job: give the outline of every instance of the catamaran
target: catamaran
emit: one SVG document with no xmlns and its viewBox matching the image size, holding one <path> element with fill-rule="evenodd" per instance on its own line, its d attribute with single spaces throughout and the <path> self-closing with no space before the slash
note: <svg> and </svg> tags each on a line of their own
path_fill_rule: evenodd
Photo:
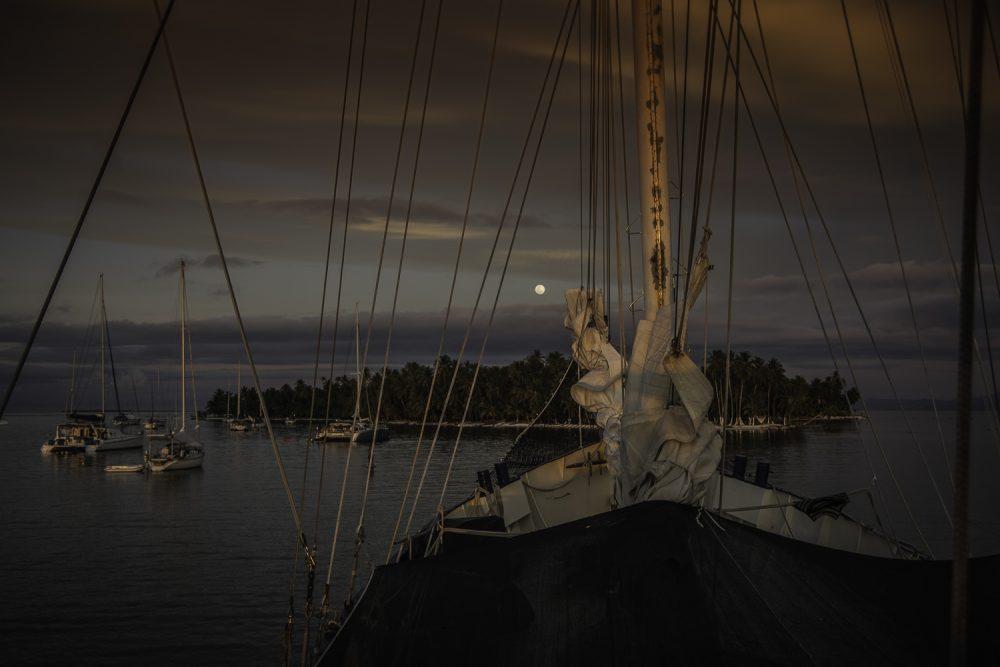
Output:
<svg viewBox="0 0 1000 667">
<path fill-rule="evenodd" d="M 146 465 L 151 472 L 168 472 L 202 467 L 205 452 L 197 438 L 199 427 L 197 419 L 193 433 L 187 430 L 186 396 L 188 347 L 190 338 L 187 323 L 187 306 L 185 278 L 185 261 L 180 261 L 180 335 L 181 341 L 180 352 L 181 356 L 180 367 L 180 393 L 181 413 L 179 429 L 170 433 L 166 443 L 156 455 L 146 455 Z M 197 406 L 195 406 L 195 416 L 197 417 Z"/>
</svg>

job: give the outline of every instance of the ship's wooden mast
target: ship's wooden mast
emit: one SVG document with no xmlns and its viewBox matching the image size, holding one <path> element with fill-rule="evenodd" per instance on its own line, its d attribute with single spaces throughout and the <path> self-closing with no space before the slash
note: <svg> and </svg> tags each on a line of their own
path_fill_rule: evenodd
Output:
<svg viewBox="0 0 1000 667">
<path fill-rule="evenodd" d="M 638 154 L 640 181 L 640 227 L 642 240 L 644 305 L 643 319 L 653 321 L 659 309 L 668 307 L 670 295 L 668 283 L 670 256 L 670 234 L 666 131 L 667 126 L 663 51 L 662 7 L 661 0 L 633 0 L 633 25 Z"/>
</svg>

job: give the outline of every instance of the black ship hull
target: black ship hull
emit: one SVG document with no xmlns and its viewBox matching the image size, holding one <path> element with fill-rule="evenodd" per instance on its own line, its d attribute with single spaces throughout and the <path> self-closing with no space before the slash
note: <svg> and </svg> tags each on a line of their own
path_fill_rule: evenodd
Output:
<svg viewBox="0 0 1000 667">
<path fill-rule="evenodd" d="M 804 664 L 943 664 L 947 662 L 950 563 L 879 558 L 820 547 L 757 530 L 690 507 L 667 502 L 649 502 L 513 538 L 449 535 L 441 555 L 377 568 L 366 591 L 321 659 L 321 665 L 420 665 L 424 664 L 531 665 L 601 664 L 605 665 Z M 978 665 L 1000 663 L 1000 634 L 992 627 L 1000 601 L 1000 555 L 973 560 L 970 581 L 970 654 Z"/>
</svg>

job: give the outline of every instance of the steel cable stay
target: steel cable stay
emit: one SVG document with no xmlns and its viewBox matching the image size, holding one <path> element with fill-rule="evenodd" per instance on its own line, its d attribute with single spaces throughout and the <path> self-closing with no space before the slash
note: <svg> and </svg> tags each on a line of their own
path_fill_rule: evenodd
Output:
<svg viewBox="0 0 1000 667">
<path fill-rule="evenodd" d="M 586 260 L 584 246 L 584 132 L 584 91 L 583 28 L 582 16 L 576 28 L 578 52 L 578 147 L 579 241 L 579 265 L 580 269 L 579 284 L 579 289 L 584 290 L 584 265 Z M 577 404 L 578 448 L 583 449 L 583 429 L 582 406 Z M 581 377 L 581 371 L 577 365 L 577 382 Z"/>
<path fill-rule="evenodd" d="M 717 172 L 725 105 L 727 99 L 729 67 L 724 67 L 720 90 L 719 110 L 715 131 L 711 170 L 707 190 L 704 218 L 703 239 L 711 237 L 711 217 Z M 707 149 L 708 138 L 706 126 L 705 139 L 699 147 L 699 154 L 691 226 L 691 238 L 696 238 L 698 215 L 700 206 L 704 164 L 705 158 L 703 154 Z M 683 294 L 685 306 L 681 311 L 681 320 L 677 328 L 677 336 L 686 331 L 688 324 L 689 310 L 686 306 L 689 298 L 690 284 L 689 279 L 693 263 L 689 261 L 686 273 L 687 277 Z M 736 16 L 735 11 L 730 17 L 728 32 L 731 41 L 733 30 L 733 23 Z M 704 125 L 708 125 L 711 118 L 710 108 L 704 110 Z M 706 300 L 705 312 L 707 317 L 707 281 L 705 286 Z M 692 246 L 690 255 L 693 259 L 695 253 Z M 711 88 L 704 94 L 710 98 Z M 713 48 L 712 57 L 714 63 L 715 56 Z M 677 345 L 684 343 L 678 339 Z"/>
<path fill-rule="evenodd" d="M 404 534 L 408 533 L 412 523 L 426 479 L 428 470 L 436 447 L 458 376 L 465 350 L 468 344 L 478 309 L 492 265 L 514 193 L 538 118 L 558 50 L 558 46 L 562 39 L 570 9 L 574 4 L 574 0 L 567 0 L 560 26 L 539 94 L 516 166 L 511 187 L 508 192 L 504 208 L 500 217 L 474 304 L 463 337 L 431 442 L 428 448 L 417 489 L 414 495 Z M 578 9 L 579 0 L 575 1 Z"/>
<path fill-rule="evenodd" d="M 379 256 L 379 265 L 372 298 L 372 309 L 368 330 L 370 337 L 378 291 L 378 284 L 381 277 L 385 246 L 391 215 L 406 128 L 406 122 L 410 108 L 410 101 L 416 69 L 421 36 L 423 32 L 423 20 L 427 2 L 422 0 L 407 89 L 393 173 L 392 183 L 387 204 L 386 219 Z M 351 147 L 351 163 L 348 175 L 348 193 L 345 213 L 343 242 L 341 248 L 340 275 L 337 288 L 337 316 L 339 321 L 341 295 L 343 286 L 344 254 L 347 241 L 347 230 L 350 220 L 351 190 L 353 186 L 355 158 L 357 154 L 357 144 L 361 95 L 364 88 L 365 57 L 368 43 L 368 27 L 371 9 L 370 1 L 365 2 L 365 21 L 362 35 L 360 69 L 358 77 L 358 90 Z M 330 559 L 327 565 L 326 578 L 323 587 L 323 618 L 329 615 L 330 582 L 333 576 L 333 570 L 347 490 L 353 447 L 348 447 L 341 484 L 333 535 L 330 542 Z M 358 354 L 358 390 L 360 393 L 362 360 Z M 326 419 L 329 420 L 331 392 L 327 392 Z M 332 377 L 336 351 L 331 352 L 330 365 Z M 359 405 L 356 405 L 352 425 L 352 432 L 356 422 Z M 355 332 L 357 338 L 358 314 L 355 306 Z M 368 352 L 368 340 L 365 344 L 365 358 Z"/>
<path fill-rule="evenodd" d="M 626 253 L 628 272 L 629 296 L 629 304 L 634 304 L 636 300 L 634 289 L 634 268 L 632 246 L 630 192 L 630 183 L 628 167 L 628 151 L 626 147 L 627 137 L 625 126 L 625 113 L 626 107 L 624 99 L 623 69 L 622 65 L 623 61 L 621 42 L 621 13 L 619 0 L 614 0 L 615 5 L 616 49 L 616 69 L 617 79 L 621 145 L 622 157 L 624 208 L 625 218 L 624 218 Z M 636 328 L 635 310 L 630 305 L 629 309 L 631 317 L 633 334 Z"/>
<path fill-rule="evenodd" d="M 163 28 L 165 50 L 173 84 L 176 95 L 203 201 L 226 282 L 228 292 L 240 333 L 241 341 L 250 367 L 272 451 L 277 465 L 280 480 L 288 502 L 296 533 L 304 546 L 308 547 L 307 539 L 302 530 L 301 516 L 292 492 L 283 460 L 274 435 L 268 409 L 264 400 L 262 387 L 236 296 L 203 172 L 174 60 Z M 162 28 L 167 15 L 165 11 L 160 23 Z M 153 0 L 158 15 L 160 12 L 158 2 Z"/>
<path fill-rule="evenodd" d="M 622 131 L 622 165 L 624 174 L 627 174 L 627 154 L 625 150 L 624 119 L 624 105 L 616 115 L 614 88 L 618 88 L 618 101 L 624 100 L 621 81 L 620 36 L 620 14 L 618 10 L 618 0 L 615 0 L 614 9 L 615 44 L 619 58 L 615 61 L 609 34 L 608 41 L 608 71 L 609 141 L 611 184 L 611 193 L 613 205 L 614 225 L 611 232 L 614 238 L 615 266 L 615 282 L 617 287 L 619 344 L 622 358 L 628 359 L 625 320 L 625 310 L 624 287 L 622 273 L 622 224 L 618 178 L 618 149 L 615 122 L 617 114 Z M 624 390 L 628 375 L 626 370 L 621 383 L 621 399 L 624 406 Z M 628 199 L 627 193 L 628 187 L 627 176 L 623 175 L 623 189 L 625 194 L 626 210 Z M 633 333 L 635 327 L 633 314 Z M 624 218 L 628 220 L 628 212 Z M 610 15 L 610 3 L 608 10 Z"/>
<path fill-rule="evenodd" d="M 877 358 L 881 369 L 897 402 L 898 394 L 867 318 L 861 305 L 849 275 L 811 185 L 791 140 L 778 106 L 751 43 L 747 42 L 746 50 L 753 63 L 776 119 L 792 159 L 792 167 L 797 171 L 829 244 L 843 279 L 847 287 Z M 872 422 L 865 398 L 861 394 L 860 401 L 881 455 L 906 511 L 915 529 L 928 552 L 933 554 L 917 523 L 908 502 L 903 493 Z M 853 364 L 847 352 L 836 316 L 832 313 L 845 356 L 854 384 L 858 386 Z M 751 125 L 755 127 L 744 88 L 740 82 L 739 89 Z M 821 272 L 821 281 L 829 301 L 829 291 Z M 721 24 L 716 20 L 717 31 L 722 32 Z M 807 232 L 812 240 L 810 228 L 807 222 Z M 744 27 L 740 24 L 739 29 L 745 35 Z M 734 0 L 729 0 L 731 5 Z"/>
<path fill-rule="evenodd" d="M 819 254 L 799 179 L 793 167 L 793 185 L 809 243 L 809 245 L 832 321 L 835 327 L 840 347 L 847 360 L 847 349 L 840 328 Z M 757 2 L 753 1 L 755 17 L 761 42 L 761 53 L 770 86 L 777 106 L 777 89 L 770 61 Z M 863 454 L 872 477 L 878 498 L 886 514 L 890 535 L 892 528 L 888 521 L 891 515 L 872 463 L 868 449 L 865 445 L 860 425 L 855 424 Z M 835 372 L 840 373 L 839 365 L 822 318 L 819 320 Z M 785 139 L 783 143 L 786 157 L 790 165 L 795 165 L 789 141 Z M 874 438 L 878 436 L 873 424 L 864 412 Z M 850 414 L 855 415 L 855 409 L 845 397 L 846 406 Z"/>
<path fill-rule="evenodd" d="M 388 199 L 386 218 L 380 249 L 379 258 L 365 347 L 364 360 L 358 354 L 358 390 L 360 394 L 362 378 L 361 369 L 365 368 L 382 268 L 387 237 L 406 128 L 422 33 L 426 4 L 423 0 L 418 21 L 404 108 L 393 171 L 392 182 Z M 345 460 L 333 537 L 331 541 L 331 551 L 324 588 L 323 616 L 329 615 L 329 592 L 342 518 L 353 447 L 349 447 Z M 358 99 L 356 110 L 348 190 L 350 194 L 353 183 L 354 167 L 357 146 L 358 114 L 360 108 L 370 9 L 370 1 L 366 5 L 365 25 L 362 41 L 361 70 L 358 87 Z M 343 278 L 343 249 L 342 245 L 341 274 L 338 287 L 338 316 Z M 349 193 L 345 220 L 344 243 L 346 244 L 347 225 L 350 208 L 350 198 Z M 360 406 L 360 395 L 352 420 L 352 433 L 355 427 Z M 359 546 L 356 534 L 355 541 L 355 560 Z M 348 592 L 345 609 L 349 606 L 351 592 Z M 328 392 L 327 417 L 330 409 Z M 356 337 L 358 324 L 356 311 Z M 331 357 L 331 369 L 335 359 Z"/>
<path fill-rule="evenodd" d="M 933 395 L 924 349 L 908 276 L 905 265 L 881 156 L 872 119 L 868 97 L 864 84 L 846 4 L 846 0 L 840 0 L 841 7 L 855 72 L 876 168 L 897 261 L 907 302 L 909 314 L 928 391 Z M 909 433 L 949 525 L 953 525 L 950 512 L 908 415 L 898 394 L 896 401 Z M 937 430 L 941 430 L 940 423 Z"/>
<path fill-rule="evenodd" d="M 170 0 L 159 22 L 157 30 L 147 52 L 110 142 L 106 150 L 82 209 L 68 241 L 55 274 L 30 332 L 24 348 L 0 403 L 0 425 L 4 424 L 3 417 L 54 295 L 101 184 L 109 164 L 150 65 L 174 5 L 174 0 Z"/>
<path fill-rule="evenodd" d="M 706 32 L 701 101 L 699 110 L 698 127 L 692 208 L 686 263 L 682 261 L 683 256 L 682 247 L 678 246 L 678 272 L 683 263 L 685 269 L 684 300 L 686 304 L 689 289 L 697 236 L 697 226 L 701 205 L 711 106 L 711 94 L 715 71 L 715 32 L 712 28 L 714 18 L 718 18 L 718 0 L 711 0 L 708 11 L 709 15 L 706 24 Z M 674 340 L 681 334 L 682 328 L 686 323 L 686 307 L 682 309 L 678 304 L 677 309 L 678 315 L 674 320 Z M 683 219 L 678 219 L 678 227 L 683 226 Z M 679 299 L 680 290 L 679 285 L 675 292 Z"/>
<path fill-rule="evenodd" d="M 324 327 L 327 292 L 336 209 L 336 197 L 339 190 L 340 165 L 354 42 L 358 0 L 354 0 L 351 11 L 351 20 L 346 59 L 334 173 L 321 294 L 320 312 L 317 332 L 307 427 L 311 435 L 307 436 L 299 501 L 300 508 L 305 508 L 310 458 L 310 445 L 315 414 L 316 395 L 319 378 L 319 367 Z M 326 447 L 321 450 L 320 477 L 317 487 L 312 540 L 312 553 L 308 560 L 307 585 L 303 613 L 304 628 L 301 661 L 303 665 L 307 662 L 315 577 L 315 566 L 317 558 L 318 532 L 319 517 L 325 467 Z M 300 543 L 297 539 L 293 547 L 294 551 L 289 583 L 289 611 L 286 634 L 290 642 L 294 619 L 294 589 L 297 573 Z M 340 323 L 335 319 L 334 341 L 336 339 L 336 326 Z M 332 385 L 333 375 L 331 371 L 330 381 Z M 332 392 L 332 386 L 327 392 Z"/>
<path fill-rule="evenodd" d="M 92 381 L 97 361 L 95 356 L 93 362 L 88 362 L 90 349 L 94 342 L 94 338 L 98 333 L 98 308 L 100 293 L 100 285 L 96 284 L 91 308 L 89 312 L 87 325 L 84 331 L 84 336 L 80 344 L 74 351 L 74 361 L 73 366 L 82 370 L 78 374 L 74 369 L 70 390 L 70 397 L 68 414 L 72 414 L 76 409 L 77 396 L 81 393 L 80 388 L 87 389 Z"/>
<path fill-rule="evenodd" d="M 420 158 L 437 49 L 444 0 L 439 0 L 434 25 L 429 57 L 429 61 L 417 134 L 413 168 L 405 217 L 392 303 L 375 412 L 372 424 L 372 434 L 368 462 L 356 539 L 360 541 L 364 541 L 364 522 L 373 470 L 380 421 L 390 353 L 407 242 L 411 220 L 417 180 L 419 173 Z M 357 547 L 348 590 L 347 603 L 349 606 L 358 564 L 359 550 Z"/>
<path fill-rule="evenodd" d="M 461 441 L 466 419 L 488 341 L 502 289 L 529 192 L 556 93 L 574 23 L 579 12 L 579 0 L 574 6 L 562 51 L 556 71 L 552 88 L 542 122 L 530 167 L 528 172 L 502 270 L 500 274 L 498 284 L 470 385 L 458 430 L 437 504 L 439 511 L 443 511 L 444 499 L 450 479 L 455 458 Z M 429 539 L 428 546 L 433 543 Z"/>
<path fill-rule="evenodd" d="M 755 121 L 742 86 L 740 69 L 735 69 L 734 83 L 741 99 L 773 192 L 800 271 L 835 370 L 839 372 L 839 365 L 810 280 L 805 265 L 800 248 L 793 232 L 789 218 Z M 814 258 L 816 262 L 820 280 L 830 310 L 841 347 L 846 357 L 846 349 L 830 296 L 823 271 L 818 259 L 816 248 L 806 214 L 804 201 L 800 197 L 799 201 Z M 869 453 L 862 440 L 862 450 L 880 501 L 888 516 L 888 506 L 877 480 Z M 737 20 L 736 38 L 742 42 L 747 41 L 741 20 Z M 728 41 L 725 46 L 730 68 L 735 66 Z M 762 41 L 763 53 L 766 59 L 766 49 L 758 13 L 757 12 L 758 26 Z M 870 420 L 867 420 L 880 450 L 881 444 L 876 431 Z M 862 402 L 863 414 L 868 415 L 866 404 Z M 727 412 L 731 406 L 731 399 L 727 395 Z M 847 401 L 847 408 L 853 414 L 853 406 Z M 786 140 L 785 153 L 790 156 L 789 147 Z M 887 521 L 891 534 L 892 524 Z M 853 370 L 853 366 L 849 362 L 849 367 Z M 717 21 L 720 30 L 722 25 Z"/>
<path fill-rule="evenodd" d="M 471 206 L 480 163 L 482 143 L 485 132 L 488 106 L 494 71 L 503 7 L 503 0 L 498 0 L 486 81 L 469 182 L 467 190 L 465 207 L 444 317 L 422 417 L 415 448 L 392 534 L 387 547 L 385 563 L 389 564 L 409 495 L 427 424 L 445 343 L 447 330 L 450 321 L 458 275 L 471 211 Z M 410 530 L 407 524 L 406 531 Z"/>
<path fill-rule="evenodd" d="M 115 402 L 118 415 L 123 415 L 122 411 L 117 379 L 117 375 L 114 361 L 113 348 L 111 342 L 106 304 L 102 288 L 101 299 L 101 311 L 103 324 L 104 340 L 104 345 L 107 350 L 110 365 Z M 102 287 L 103 289 L 103 274 L 101 274 Z"/>
<path fill-rule="evenodd" d="M 597 43 L 598 37 L 596 4 L 592 4 L 590 15 L 589 35 L 589 57 L 588 118 L 589 130 L 587 155 L 588 159 L 587 177 L 588 181 L 587 200 L 587 244 L 586 255 L 587 275 L 585 285 L 588 290 L 593 291 L 596 284 L 596 236 L 597 180 L 598 159 L 595 154 L 598 145 L 597 132 L 599 112 L 596 91 L 598 83 Z"/>
<path fill-rule="evenodd" d="M 921 162 L 931 203 L 945 249 L 945 253 L 957 290 L 959 285 L 958 273 L 949 238 L 939 195 L 930 165 L 930 160 L 922 127 L 917 110 L 901 48 L 889 5 L 888 0 L 883 0 L 881 6 L 884 12 L 886 30 L 884 36 L 892 41 L 890 53 L 890 60 L 895 63 L 894 70 L 898 72 L 902 89 L 901 93 L 914 128 L 921 156 Z M 950 458 L 939 416 L 937 402 L 932 389 L 929 387 L 931 402 L 939 432 L 946 467 L 951 468 Z M 949 483 L 953 482 L 949 475 Z"/>
<path fill-rule="evenodd" d="M 677 162 L 678 170 L 678 216 L 676 249 L 677 275 L 672 287 L 673 291 L 673 297 L 672 301 L 673 315 L 672 322 L 676 325 L 678 318 L 678 302 L 679 274 L 681 262 L 681 250 L 683 246 L 683 223 L 682 225 L 686 188 L 685 170 L 686 160 L 686 146 L 688 130 L 687 121 L 688 93 L 688 81 L 690 46 L 690 34 L 691 0 L 687 0 L 685 14 L 683 77 L 680 117 L 680 154 Z M 671 290 L 669 266 L 667 269 L 665 289 Z M 659 275 L 663 279 L 662 266 Z"/>
<path fill-rule="evenodd" d="M 360 51 L 358 83 L 354 112 L 350 159 L 345 207 L 344 228 L 342 237 L 333 346 L 330 359 L 330 371 L 331 383 L 334 374 L 337 336 L 341 306 L 344 268 L 353 190 L 354 170 L 355 165 L 367 50 L 371 0 L 365 0 L 365 14 Z M 333 534 L 331 540 L 330 555 L 326 572 L 321 610 L 321 617 L 325 619 L 330 615 L 329 598 L 333 567 L 342 518 L 353 448 L 349 447 L 345 459 Z M 332 389 L 327 392 L 325 411 L 325 421 L 329 423 L 331 407 Z M 358 325 L 358 308 L 355 304 L 355 331 Z M 359 369 L 357 376 L 360 389 L 360 359 L 355 359 Z M 355 340 L 359 337 L 356 331 Z"/>
<path fill-rule="evenodd" d="M 740 107 L 738 92 L 742 39 L 737 31 L 736 42 L 736 53 L 733 65 L 733 90 L 732 186 L 730 204 L 728 273 L 727 278 L 727 297 L 725 335 L 724 396 L 719 409 L 721 428 L 722 446 L 719 467 L 719 489 L 717 511 L 722 512 L 727 441 L 727 429 L 729 424 L 731 397 L 732 330 L 735 261 L 736 207 L 738 182 L 739 134 Z M 734 22 L 740 22 L 742 9 L 742 0 L 738 0 L 737 5 L 733 8 L 730 26 L 730 32 Z M 724 100 L 720 105 L 720 121 L 724 108 Z M 730 68 L 724 65 L 724 76 L 728 74 Z M 706 318 L 708 309 L 706 284 Z M 707 359 L 703 373 L 707 373 Z M 813 298 L 813 305 L 820 314 Z M 707 353 L 707 331 L 706 333 L 706 355 Z M 724 82 L 723 93 L 727 89 Z M 812 297 L 811 286 L 808 291 Z M 726 42 L 727 49 L 731 42 Z"/>
</svg>

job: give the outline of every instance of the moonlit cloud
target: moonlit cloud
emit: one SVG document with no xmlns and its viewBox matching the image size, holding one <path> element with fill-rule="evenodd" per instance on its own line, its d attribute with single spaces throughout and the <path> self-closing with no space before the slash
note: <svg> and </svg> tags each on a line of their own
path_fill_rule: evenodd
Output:
<svg viewBox="0 0 1000 667">
<path fill-rule="evenodd" d="M 347 150 L 341 160 L 335 207 L 333 194 L 350 3 L 249 1 L 239 4 L 208 0 L 177 5 L 169 31 L 234 285 L 268 380 L 283 381 L 309 374 L 331 210 L 334 214 L 333 258 L 345 255 L 341 329 L 357 301 L 364 315 L 371 308 L 376 264 L 384 227 L 419 4 L 395 1 L 374 2 L 345 249 L 341 246 L 349 171 Z M 0 262 L 0 387 L 5 382 L 71 230 L 156 23 L 151 6 L 124 0 L 84 4 L 16 0 L 6 10 L 0 61 L 6 100 L 0 111 Z M 231 310 L 162 53 L 155 58 L 26 370 L 22 405 L 38 407 L 67 376 L 69 356 L 87 320 L 97 272 L 104 272 L 121 363 L 146 372 L 173 359 L 177 258 L 188 257 L 195 342 L 207 382 L 221 381 L 239 350 Z M 839 5 L 822 0 L 778 0 L 758 3 L 784 115 L 850 279 L 901 388 L 917 397 L 925 393 L 916 342 L 858 94 Z M 411 109 L 391 214 L 373 338 L 381 346 L 398 270 L 402 310 L 390 357 L 395 364 L 432 355 L 451 279 L 470 181 L 495 4 L 448 2 L 445 6 L 419 166 L 414 176 L 416 117 Z M 580 222 L 588 223 L 591 204 L 580 192 L 580 91 L 574 38 L 514 248 L 486 358 L 491 364 L 539 349 L 568 349 L 562 325 L 562 292 L 580 283 Z M 916 139 L 889 63 L 882 24 L 871 3 L 848 1 L 922 340 L 936 384 L 952 387 L 957 308 L 950 261 L 926 184 Z M 744 119 L 738 162 L 733 334 L 736 347 L 779 358 L 795 372 L 828 373 L 832 361 L 760 157 Z M 505 2 L 494 83 L 457 283 L 456 310 L 467 314 L 477 294 L 564 5 L 561 0 Z M 940 1 L 890 3 L 925 135 L 951 252 L 958 252 L 962 116 Z M 811 232 L 845 343 L 868 394 L 886 395 L 873 352 L 833 252 L 810 204 L 804 224 L 775 120 L 749 60 L 744 58 L 744 84 L 826 327 L 834 328 L 807 231 Z M 712 213 L 708 318 L 710 346 L 722 344 L 728 279 L 731 136 L 724 125 Z M 684 204 L 672 201 L 671 223 L 689 237 L 706 4 L 694 2 L 691 32 Z M 988 61 L 985 82 L 984 204 L 991 222 L 1000 206 L 996 189 L 1000 75 Z M 996 339 L 1000 299 L 986 242 L 980 257 L 987 311 L 978 332 L 985 357 L 986 323 Z M 626 143 L 634 167 L 631 36 L 623 25 Z M 670 176 L 677 186 L 680 156 L 672 63 L 668 65 Z M 505 223 L 484 298 L 490 303 L 511 233 L 513 212 Z M 631 249 L 636 287 L 625 290 L 623 310 L 639 296 L 642 259 L 635 237 Z M 405 265 L 397 266 L 410 185 L 414 191 Z M 752 48 L 760 55 L 760 31 L 748 13 L 745 26 Z M 705 311 L 697 306 L 692 344 L 700 351 Z M 428 52 L 417 55 L 417 90 L 422 92 Z M 628 193 L 632 222 L 638 210 L 634 168 Z M 339 265 L 329 277 L 327 312 L 332 310 Z M 350 147 L 354 109 L 349 102 L 344 147 Z M 618 317 L 617 289 L 612 288 L 608 312 Z M 541 297 L 530 292 L 540 280 L 548 287 Z M 668 45 L 668 62 L 682 45 Z"/>
</svg>

